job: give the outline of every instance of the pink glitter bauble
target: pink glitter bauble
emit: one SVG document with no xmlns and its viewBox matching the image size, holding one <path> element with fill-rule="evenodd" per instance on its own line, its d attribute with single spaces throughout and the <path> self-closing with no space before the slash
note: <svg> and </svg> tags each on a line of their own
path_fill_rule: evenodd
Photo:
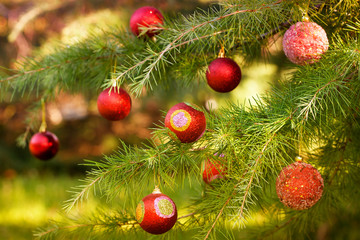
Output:
<svg viewBox="0 0 360 240">
<path fill-rule="evenodd" d="M 177 220 L 177 209 L 175 204 L 171 198 L 166 195 L 161 193 L 159 189 L 155 189 L 153 193 L 148 195 L 141 200 L 136 209 L 136 219 L 140 225 L 142 229 L 149 233 L 154 234 L 162 234 L 168 231 L 173 227 Z"/>
<path fill-rule="evenodd" d="M 285 54 L 290 61 L 296 64 L 300 65 L 311 64 L 319 60 L 322 54 L 327 51 L 329 43 L 326 33 L 322 27 L 317 24 L 313 22 L 298 22 L 293 25 L 285 32 L 283 40 L 283 49 Z"/>
<path fill-rule="evenodd" d="M 321 198 L 324 186 L 323 178 L 316 168 L 309 164 L 302 162 L 295 162 L 282 169 L 276 181 L 276 188 L 277 194 L 281 202 L 288 207 L 296 210 L 300 210 L 307 209 L 311 207 Z"/>
<path fill-rule="evenodd" d="M 169 109 L 166 115 L 165 120 L 165 127 L 169 128 L 177 137 L 182 143 L 191 143 L 197 141 L 202 136 L 205 131 L 206 127 L 206 120 L 205 116 L 203 112 L 196 109 L 185 103 L 178 103 Z"/>
</svg>

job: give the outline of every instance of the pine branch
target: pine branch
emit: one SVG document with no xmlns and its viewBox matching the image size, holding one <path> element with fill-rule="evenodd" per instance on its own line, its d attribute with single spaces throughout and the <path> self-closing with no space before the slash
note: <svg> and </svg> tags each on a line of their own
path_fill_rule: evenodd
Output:
<svg viewBox="0 0 360 240">
<path fill-rule="evenodd" d="M 123 78 L 131 78 L 132 82 L 132 91 L 138 96 L 141 92 L 143 86 L 148 86 L 152 89 L 152 80 L 156 86 L 157 82 L 155 79 L 155 71 L 158 76 L 161 77 L 161 69 L 178 62 L 178 55 L 174 55 L 180 51 L 179 47 L 191 43 L 193 48 L 200 44 L 204 44 L 204 42 L 196 43 L 198 41 L 205 38 L 212 37 L 231 31 L 231 27 L 217 31 L 213 31 L 214 27 L 213 24 L 216 23 L 220 25 L 222 21 L 240 14 L 248 13 L 255 14 L 264 10 L 280 4 L 284 0 L 279 0 L 263 5 L 259 4 L 255 9 L 244 9 L 233 11 L 225 10 L 220 12 L 216 12 L 215 18 L 213 15 L 208 15 L 201 16 L 205 19 L 199 23 L 194 24 L 188 20 L 183 24 L 177 23 L 177 27 L 166 27 L 163 35 L 160 35 L 156 43 L 158 47 L 162 48 L 161 52 L 154 49 L 148 49 L 149 56 L 147 55 L 141 60 L 142 55 L 139 56 L 133 55 L 134 61 L 133 65 L 124 65 L 117 74 L 116 80 L 119 82 L 118 85 L 122 84 L 126 80 Z M 203 28 L 209 29 L 212 33 L 202 35 Z M 182 51 L 182 58 L 186 58 L 186 51 Z M 108 81 L 106 87 L 110 87 L 112 83 Z M 152 44 L 149 44 L 148 48 L 156 47 Z M 205 42 L 206 45 L 212 42 Z M 175 29 L 180 28 L 181 30 Z"/>
<path fill-rule="evenodd" d="M 127 234 L 134 230 L 139 223 L 135 220 L 134 216 L 130 215 L 125 212 L 116 212 L 111 214 L 107 211 L 106 215 L 83 216 L 79 219 L 67 219 L 67 222 L 55 222 L 52 226 L 45 230 L 39 229 L 37 234 L 36 232 L 33 236 L 40 240 L 43 239 L 58 239 L 59 236 L 66 236 L 68 239 L 73 233 L 76 236 L 77 233 L 81 232 L 82 237 L 86 237 L 86 235 L 94 237 L 96 236 L 96 232 L 108 231 L 109 228 L 118 233 Z M 106 210 L 98 210 L 98 212 L 102 212 L 104 214 Z"/>
<path fill-rule="evenodd" d="M 246 200 L 253 182 L 256 171 L 257 166 L 260 164 L 260 161 L 266 149 L 275 136 L 276 132 L 269 138 L 269 139 L 265 144 L 257 159 L 255 161 L 254 170 L 253 170 L 248 184 L 246 187 L 242 202 L 242 203 L 239 210 L 239 217 L 242 218 L 243 218 L 243 216 Z"/>
<path fill-rule="evenodd" d="M 102 189 L 106 189 L 106 187 L 103 187 L 99 184 L 104 184 L 108 181 L 111 181 L 115 173 L 121 173 L 125 175 L 122 180 L 116 183 L 120 187 L 125 181 L 129 181 L 138 171 L 142 167 L 143 163 L 134 161 L 130 161 L 130 166 L 125 166 L 125 163 L 115 164 L 117 165 L 106 163 L 102 164 L 97 162 L 89 161 L 88 160 L 88 164 L 85 165 L 98 168 L 89 172 L 86 180 L 83 181 L 88 183 L 87 184 L 76 187 L 73 192 L 73 196 L 71 199 L 67 200 L 64 207 L 68 212 L 76 206 L 77 204 L 83 202 L 84 198 L 88 198 L 89 193 L 91 190 L 95 190 L 95 186 L 98 185 L 98 188 Z M 134 170 L 132 167 L 133 165 L 138 165 Z M 108 187 L 112 190 L 114 193 L 116 189 Z M 129 170 L 123 170 L 129 168 Z"/>
<path fill-rule="evenodd" d="M 119 60 L 123 54 L 127 54 L 127 50 L 134 47 L 133 42 L 128 42 L 126 33 L 118 36 L 116 32 L 112 33 L 105 32 L 103 36 L 94 35 L 82 42 L 72 45 L 59 45 L 56 51 L 46 56 L 39 56 L 36 58 L 28 58 L 19 64 L 19 68 L 13 75 L 0 78 L 0 84 L 1 96 L 4 96 L 6 91 L 10 89 L 13 93 L 20 92 L 22 97 L 26 93 L 31 97 L 34 93 L 39 94 L 45 99 L 55 94 L 54 89 L 70 92 L 90 92 L 98 91 L 104 80 L 108 77 L 115 58 Z M 126 44 L 126 47 L 122 48 L 122 43 Z"/>
<path fill-rule="evenodd" d="M 207 233 L 204 239 L 204 240 L 208 239 L 209 236 L 211 232 L 214 228 L 221 215 L 222 214 L 224 209 L 228 204 L 230 201 L 232 196 L 230 196 L 225 203 L 216 217 L 216 218 L 211 227 Z"/>
</svg>

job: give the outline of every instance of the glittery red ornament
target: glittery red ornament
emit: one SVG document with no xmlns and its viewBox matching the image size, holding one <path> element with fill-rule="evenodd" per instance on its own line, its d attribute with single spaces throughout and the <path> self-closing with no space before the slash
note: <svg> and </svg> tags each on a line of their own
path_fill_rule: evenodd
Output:
<svg viewBox="0 0 360 240">
<path fill-rule="evenodd" d="M 204 113 L 184 103 L 178 103 L 171 108 L 167 113 L 165 120 L 165 127 L 169 128 L 177 137 L 180 141 L 184 143 L 188 143 L 193 142 L 199 139 L 203 134 L 206 128 L 206 121 Z"/>
<path fill-rule="evenodd" d="M 319 60 L 322 54 L 327 51 L 329 43 L 325 30 L 320 26 L 313 22 L 298 22 L 294 25 L 293 25 L 285 32 L 283 40 L 283 49 L 285 54 L 290 61 L 296 64 L 300 65 L 311 64 Z"/>
<path fill-rule="evenodd" d="M 307 209 L 311 207 L 321 198 L 324 186 L 323 179 L 318 170 L 311 165 L 303 162 L 295 162 L 282 169 L 276 181 L 276 188 L 277 194 L 281 202 L 288 207 L 293 209 L 300 210 Z"/>
<path fill-rule="evenodd" d="M 130 21 L 130 27 L 133 33 L 137 36 L 142 32 L 141 27 L 145 27 L 149 28 L 154 27 L 158 27 L 163 24 L 163 17 L 159 10 L 153 7 L 147 6 L 137 9 L 132 15 Z M 151 29 L 146 32 L 147 36 L 151 37 L 159 33 L 159 31 L 155 29 Z"/>
<path fill-rule="evenodd" d="M 40 132 L 33 135 L 29 143 L 29 149 L 32 155 L 41 160 L 48 160 L 54 157 L 58 151 L 59 147 L 59 141 L 56 135 L 48 131 L 44 131 L 46 132 Z"/>
<path fill-rule="evenodd" d="M 226 168 L 224 164 L 224 161 L 217 159 L 216 160 L 212 159 L 207 159 L 203 164 L 203 171 L 202 176 L 205 183 L 209 184 L 214 180 L 219 178 L 223 178 L 226 173 Z M 222 158 L 225 156 L 222 154 L 221 154 L 218 156 Z"/>
<path fill-rule="evenodd" d="M 160 234 L 164 233 L 168 231 L 173 227 L 177 220 L 177 209 L 175 204 L 172 199 L 164 194 L 163 195 L 157 187 L 152 193 L 143 198 L 138 205 L 136 209 L 136 219 L 142 228 L 146 231 L 152 234 Z"/>
<path fill-rule="evenodd" d="M 239 66 L 236 62 L 229 58 L 219 57 L 210 63 L 206 72 L 206 76 L 208 85 L 214 90 L 218 92 L 222 92 L 222 93 L 231 91 L 237 87 L 241 80 L 241 70 Z"/>
<path fill-rule="evenodd" d="M 111 90 L 110 95 L 109 92 L 109 88 L 102 91 L 98 97 L 97 101 L 97 105 L 99 113 L 105 118 L 109 120 L 114 121 L 120 120 L 126 117 L 129 113 L 131 109 L 131 99 L 129 95 L 124 89 L 120 88 L 118 92 L 116 87 Z"/>
</svg>

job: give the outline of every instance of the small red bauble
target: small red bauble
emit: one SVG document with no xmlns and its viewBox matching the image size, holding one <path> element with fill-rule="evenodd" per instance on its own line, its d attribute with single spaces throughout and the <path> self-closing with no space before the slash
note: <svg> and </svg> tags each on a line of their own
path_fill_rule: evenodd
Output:
<svg viewBox="0 0 360 240">
<path fill-rule="evenodd" d="M 329 44 L 327 36 L 325 31 L 322 27 L 317 24 L 313 22 L 298 22 L 293 25 L 285 32 L 283 40 L 283 49 L 285 54 L 290 61 L 296 64 L 300 65 L 311 64 L 319 60 L 322 54 L 327 51 Z"/>
<path fill-rule="evenodd" d="M 188 143 L 193 142 L 199 139 L 203 134 L 206 128 L 206 119 L 204 113 L 201 111 L 197 110 L 190 106 L 184 103 L 178 103 L 171 108 L 167 113 L 165 120 L 165 127 L 169 128 L 177 137 L 180 141 L 184 143 Z"/>
<path fill-rule="evenodd" d="M 223 178 L 226 173 L 226 168 L 221 160 L 214 160 L 208 159 L 204 162 L 203 167 L 203 172 L 202 176 L 205 183 L 209 184 L 214 180 L 218 178 Z M 221 154 L 218 156 L 223 158 L 224 156 L 225 155 Z"/>
<path fill-rule="evenodd" d="M 138 205 L 136 209 L 136 219 L 142 228 L 147 232 L 154 234 L 160 234 L 164 233 L 168 231 L 173 227 L 177 220 L 177 209 L 175 204 L 172 199 L 167 196 L 159 191 L 156 187 L 152 194 L 150 194 L 143 198 Z"/>
<path fill-rule="evenodd" d="M 159 10 L 153 7 L 147 6 L 137 9 L 132 15 L 130 21 L 130 27 L 132 32 L 138 37 L 141 32 L 141 27 L 145 27 L 149 28 L 154 27 L 158 27 L 163 24 L 163 17 Z M 160 32 L 155 29 L 151 30 L 148 30 L 146 33 L 147 36 L 151 37 L 159 33 Z"/>
<path fill-rule="evenodd" d="M 109 88 L 102 91 L 98 97 L 97 101 L 97 105 L 99 113 L 105 118 L 111 121 L 115 121 L 120 120 L 126 117 L 129 113 L 131 109 L 131 99 L 129 95 L 124 89 L 120 88 L 119 87 L 119 91 L 115 86 L 109 93 Z"/>
<path fill-rule="evenodd" d="M 48 160 L 54 157 L 58 151 L 59 147 L 59 141 L 56 135 L 48 131 L 44 131 L 46 132 L 40 132 L 33 135 L 29 143 L 29 149 L 32 155 L 41 160 Z"/>
<path fill-rule="evenodd" d="M 210 63 L 206 72 L 206 76 L 208 85 L 214 90 L 218 92 L 222 92 L 222 93 L 231 91 L 237 87 L 241 80 L 241 70 L 238 64 L 230 58 L 221 57 L 214 60 Z"/>
<path fill-rule="evenodd" d="M 295 162 L 282 169 L 276 181 L 276 188 L 277 194 L 280 200 L 284 205 L 288 207 L 296 210 L 300 210 L 307 209 L 311 207 L 321 198 L 323 190 L 324 184 L 323 179 L 321 175 L 316 168 L 309 164 L 302 162 Z"/>
</svg>

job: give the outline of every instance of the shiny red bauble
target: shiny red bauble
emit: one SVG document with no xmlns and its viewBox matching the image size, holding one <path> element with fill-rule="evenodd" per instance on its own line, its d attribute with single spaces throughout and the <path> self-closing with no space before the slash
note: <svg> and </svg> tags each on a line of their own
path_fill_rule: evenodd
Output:
<svg viewBox="0 0 360 240">
<path fill-rule="evenodd" d="M 322 27 L 317 24 L 313 22 L 298 22 L 293 25 L 285 32 L 283 40 L 283 49 L 285 54 L 290 61 L 296 64 L 300 65 L 311 64 L 319 60 L 322 54 L 327 51 L 329 44 L 327 36 L 325 31 Z"/>
<path fill-rule="evenodd" d="M 154 27 L 154 29 L 149 29 L 146 33 L 147 36 L 151 37 L 159 33 L 159 30 L 155 28 L 162 26 L 163 22 L 163 17 L 159 10 L 153 7 L 147 6 L 137 9 L 132 15 L 130 21 L 130 27 L 132 32 L 137 36 L 141 35 L 142 29 L 140 28 L 144 27 L 149 28 Z"/>
<path fill-rule="evenodd" d="M 206 76 L 208 85 L 214 90 L 218 92 L 223 92 L 221 93 L 229 92 L 236 88 L 240 82 L 242 77 L 240 68 L 238 64 L 233 60 L 229 58 L 221 57 L 214 60 L 210 63 L 206 72 Z"/>
<path fill-rule="evenodd" d="M 167 196 L 163 194 L 156 188 L 153 193 L 148 195 L 141 200 L 136 209 L 136 219 L 140 225 L 142 229 L 149 233 L 154 234 L 160 234 L 164 233 L 168 231 L 173 227 L 177 220 L 177 209 L 175 204 L 172 199 Z"/>
<path fill-rule="evenodd" d="M 129 95 L 124 89 L 121 88 L 117 89 L 116 87 L 109 91 L 110 89 L 109 88 L 102 91 L 98 97 L 97 101 L 97 105 L 99 113 L 105 118 L 111 121 L 115 121 L 120 120 L 126 117 L 129 113 L 131 109 L 131 99 Z"/>
<path fill-rule="evenodd" d="M 202 177 L 205 183 L 208 184 L 209 184 L 216 179 L 221 178 L 223 178 L 226 173 L 226 167 L 224 163 L 225 162 L 221 160 L 207 159 L 203 164 L 203 170 Z M 221 154 L 218 156 L 222 158 L 225 156 L 222 154 Z"/>
<path fill-rule="evenodd" d="M 204 113 L 192 107 L 185 103 L 178 103 L 171 108 L 167 113 L 165 120 L 165 127 L 169 128 L 177 137 L 181 142 L 186 143 L 190 143 L 195 141 L 199 139 L 203 134 L 206 128 L 206 119 Z"/>
<path fill-rule="evenodd" d="M 32 155 L 41 160 L 48 160 L 54 157 L 58 151 L 59 147 L 59 141 L 56 135 L 48 131 L 44 131 L 46 132 L 41 132 L 34 134 L 30 140 L 29 145 L 29 149 Z"/>
<path fill-rule="evenodd" d="M 288 207 L 296 210 L 300 210 L 307 209 L 311 207 L 321 198 L 324 186 L 323 178 L 316 168 L 309 164 L 302 162 L 295 162 L 282 169 L 276 181 L 276 188 L 277 194 L 280 200 L 284 205 Z"/>
</svg>

